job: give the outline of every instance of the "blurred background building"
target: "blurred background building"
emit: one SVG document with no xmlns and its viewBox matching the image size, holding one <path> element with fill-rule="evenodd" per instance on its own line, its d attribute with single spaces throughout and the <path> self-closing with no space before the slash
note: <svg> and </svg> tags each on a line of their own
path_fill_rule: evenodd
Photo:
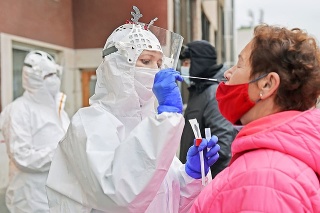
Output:
<svg viewBox="0 0 320 213">
<path fill-rule="evenodd" d="M 174 0 L 174 11 L 173 16 L 174 20 L 173 22 L 174 26 L 173 28 L 174 32 L 181 34 L 184 38 L 184 44 L 196 40 L 206 40 L 216 47 L 218 59 L 216 63 L 224 63 L 229 67 L 235 64 L 234 44 L 234 4 L 233 0 Z M 181 84 L 181 90 L 184 103 L 187 103 L 188 93 L 187 88 L 185 84 Z"/>
<path fill-rule="evenodd" d="M 156 26 L 167 29 L 182 35 L 185 43 L 195 40 L 207 40 L 216 47 L 218 56 L 218 63 L 223 62 L 230 66 L 235 63 L 234 52 L 234 21 L 233 0 L 9 0 L 0 0 L 0 112 L 7 105 L 23 93 L 21 72 L 24 58 L 30 50 L 37 49 L 50 53 L 58 63 L 64 67 L 61 90 L 67 94 L 66 110 L 70 117 L 81 107 L 88 106 L 88 99 L 93 94 L 96 80 L 95 71 L 102 59 L 101 52 L 107 38 L 114 29 L 131 18 L 132 5 L 136 5 L 144 16 L 139 20 L 147 23 L 155 17 L 160 18 L 155 22 Z M 1 168 L 0 177 L 0 212 L 6 212 L 4 206 L 4 194 L 8 179 L 8 170 L 4 144 L 0 133 L 0 164 Z M 183 97 L 187 97 L 187 88 L 182 88 Z"/>
</svg>

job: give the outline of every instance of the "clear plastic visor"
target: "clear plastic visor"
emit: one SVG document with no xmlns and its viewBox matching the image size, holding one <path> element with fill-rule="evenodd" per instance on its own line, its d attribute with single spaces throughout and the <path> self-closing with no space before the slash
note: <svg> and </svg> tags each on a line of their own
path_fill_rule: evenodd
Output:
<svg viewBox="0 0 320 213">
<path fill-rule="evenodd" d="M 176 69 L 179 60 L 179 56 L 181 49 L 181 48 L 183 41 L 183 37 L 180 35 L 165 29 L 151 25 L 149 29 L 158 39 L 160 43 L 163 53 L 163 60 L 162 64 L 161 69 L 167 68 L 171 68 Z"/>
</svg>

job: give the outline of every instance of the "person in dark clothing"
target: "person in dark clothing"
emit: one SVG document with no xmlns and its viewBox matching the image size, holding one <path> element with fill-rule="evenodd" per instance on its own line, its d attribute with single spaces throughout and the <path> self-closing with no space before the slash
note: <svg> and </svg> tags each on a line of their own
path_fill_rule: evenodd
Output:
<svg viewBox="0 0 320 213">
<path fill-rule="evenodd" d="M 207 80 L 190 78 L 184 78 L 184 82 L 188 84 L 189 95 L 186 109 L 184 113 L 185 123 L 180 145 L 180 159 L 183 163 L 186 162 L 186 157 L 188 149 L 193 145 L 195 138 L 190 124 L 189 123 L 189 119 L 197 119 L 203 138 L 205 135 L 205 128 L 211 128 L 211 135 L 216 135 L 219 139 L 218 144 L 220 145 L 219 158 L 218 160 L 211 168 L 212 177 L 214 177 L 228 165 L 231 157 L 231 144 L 236 135 L 237 131 L 230 122 L 225 119 L 220 113 L 216 99 L 216 92 L 219 82 L 216 82 Z M 220 80 L 224 78 L 223 74 L 228 69 L 222 64 L 217 64 L 216 50 L 209 42 L 202 40 L 198 41 L 193 41 L 187 44 L 181 52 L 180 57 L 182 61 L 181 74 L 191 76 L 205 78 L 212 78 Z M 190 68 L 187 67 L 190 63 Z"/>
</svg>

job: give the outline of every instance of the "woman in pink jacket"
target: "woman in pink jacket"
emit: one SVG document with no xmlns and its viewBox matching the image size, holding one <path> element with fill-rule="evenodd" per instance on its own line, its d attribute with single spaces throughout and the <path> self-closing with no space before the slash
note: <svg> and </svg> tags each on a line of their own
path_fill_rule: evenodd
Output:
<svg viewBox="0 0 320 213">
<path fill-rule="evenodd" d="M 261 25 L 255 28 L 254 37 L 241 52 L 237 65 L 225 72 L 226 82 L 220 84 L 217 90 L 217 99 L 221 113 L 231 122 L 236 125 L 244 125 L 232 145 L 232 159 L 230 165 L 224 170 L 204 189 L 195 202 L 191 212 L 233 213 L 238 212 L 277 212 L 281 213 L 300 212 L 320 212 L 320 188 L 319 184 L 320 168 L 320 110 L 315 108 L 317 99 L 320 94 L 320 51 L 315 39 L 300 29 L 289 29 L 265 25 Z"/>
</svg>

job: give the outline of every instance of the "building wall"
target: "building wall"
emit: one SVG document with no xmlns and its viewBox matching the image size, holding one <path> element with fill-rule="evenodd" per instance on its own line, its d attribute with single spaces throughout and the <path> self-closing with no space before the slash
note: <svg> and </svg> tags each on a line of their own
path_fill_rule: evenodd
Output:
<svg viewBox="0 0 320 213">
<path fill-rule="evenodd" d="M 148 23 L 157 16 L 159 18 L 155 23 L 156 26 L 167 29 L 168 24 L 167 5 L 167 1 L 151 0 L 138 0 L 134 1 L 130 0 L 119 0 L 115 1 L 107 0 L 73 0 L 73 13 L 74 27 L 75 49 L 96 48 L 102 48 L 107 38 L 112 32 L 116 28 L 132 18 L 130 14 L 132 10 L 132 6 L 134 5 L 138 7 L 143 16 L 139 21 Z"/>
<path fill-rule="evenodd" d="M 234 56 L 237 60 L 238 58 L 238 56 L 244 48 L 250 41 L 253 37 L 254 29 L 253 27 L 244 27 L 237 29 L 236 33 L 237 33 L 236 37 L 236 41 L 235 56 Z"/>
<path fill-rule="evenodd" d="M 74 47 L 73 30 L 72 3 L 72 0 L 0 0 L 0 32 L 46 42 L 67 47 Z"/>
<path fill-rule="evenodd" d="M 223 23 L 224 29 L 224 33 L 223 37 L 224 45 L 224 61 L 226 65 L 226 66 L 230 67 L 234 65 L 236 62 L 235 57 L 234 59 L 235 46 L 234 42 L 235 38 L 234 19 L 234 5 L 233 0 L 225 0 L 224 3 L 223 13 L 224 15 Z"/>
<path fill-rule="evenodd" d="M 155 24 L 160 27 L 167 29 L 168 24 L 168 20 L 167 12 L 168 8 L 167 1 L 149 0 L 147 4 L 144 0 L 119 0 L 115 1 L 107 0 L 9 0 L 0 0 L 0 32 L 46 42 L 62 46 L 76 49 L 89 48 L 101 48 L 104 44 L 107 37 L 116 27 L 122 24 L 131 17 L 130 13 L 133 5 L 137 6 L 140 10 L 143 16 L 140 20 L 143 22 L 148 22 L 155 17 L 159 18 Z"/>
<path fill-rule="evenodd" d="M 202 10 L 201 3 L 202 0 L 196 0 L 191 2 L 192 6 L 191 5 L 192 11 L 192 20 L 193 24 L 192 31 L 192 36 L 193 40 L 200 40 L 202 39 L 202 35 L 201 18 L 201 14 Z"/>
<path fill-rule="evenodd" d="M 226 62 L 226 54 L 224 38 L 224 24 L 223 20 L 224 16 L 223 12 L 225 0 L 206 1 L 200 0 L 174 0 L 179 1 L 180 5 L 180 14 L 181 16 L 179 25 L 181 34 L 184 38 L 184 44 L 195 40 L 199 40 L 203 39 L 202 30 L 202 13 L 204 13 L 210 24 L 209 27 L 209 36 L 207 39 L 212 45 L 216 47 L 218 59 L 218 63 Z M 185 84 L 182 84 L 181 87 L 183 102 L 185 103 L 187 102 L 189 93 Z M 230 21 L 230 26 L 233 27 L 233 23 L 234 22 Z"/>
</svg>

